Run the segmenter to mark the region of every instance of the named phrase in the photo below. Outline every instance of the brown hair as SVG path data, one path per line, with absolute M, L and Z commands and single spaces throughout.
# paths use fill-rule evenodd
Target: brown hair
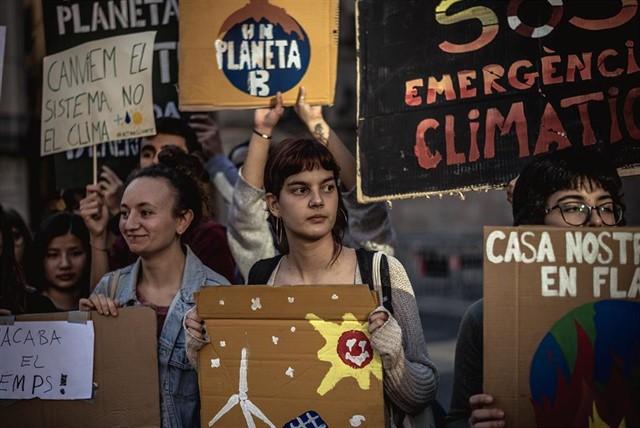
M 287 139 L 271 149 L 265 168 L 264 181 L 265 191 L 279 197 L 285 181 L 290 176 L 305 171 L 310 171 L 320 168 L 333 172 L 333 177 L 339 189 L 339 175 L 340 169 L 333 156 L 325 146 L 313 140 L 307 139 Z M 332 263 L 338 258 L 341 250 L 344 233 L 348 225 L 347 211 L 340 195 L 338 193 L 338 211 L 332 233 L 334 248 Z M 281 254 L 289 254 L 289 248 L 286 233 L 283 232 L 281 237 L 276 235 L 276 245 Z M 275 232 L 277 219 L 270 214 L 269 221 Z

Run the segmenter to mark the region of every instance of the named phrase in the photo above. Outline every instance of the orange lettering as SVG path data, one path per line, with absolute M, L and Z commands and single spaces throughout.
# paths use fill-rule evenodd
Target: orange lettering
M 418 160 L 418 164 L 425 169 L 433 169 L 442 161 L 442 155 L 437 150 L 433 154 L 427 144 L 425 135 L 427 131 L 431 129 L 435 130 L 439 127 L 439 123 L 433 119 L 425 119 L 418 124 L 416 134 L 416 144 L 414 148 L 414 153 Z
M 411 106 L 417 106 L 422 104 L 422 98 L 418 94 L 418 87 L 422 87 L 424 83 L 422 79 L 416 79 L 412 80 L 406 81 L 405 86 L 405 101 L 406 105 Z
M 502 93 L 507 92 L 505 88 L 496 82 L 496 81 L 504 76 L 504 69 L 501 65 L 493 64 L 483 67 L 484 89 L 484 94 L 487 95 L 493 94 L 495 89 L 495 93 Z
M 437 100 L 437 96 L 444 94 L 446 101 L 456 100 L 456 95 L 451 76 L 447 74 L 444 74 L 441 80 L 437 80 L 436 78 L 432 76 L 428 78 L 427 99 L 427 104 L 434 104 Z
M 620 12 L 616 15 L 612 17 L 600 19 L 589 19 L 577 17 L 571 18 L 569 22 L 579 28 L 595 31 L 615 28 L 623 25 L 631 20 L 636 14 L 638 6 L 638 0 L 622 0 L 622 6 Z
M 454 127 L 455 123 L 454 115 L 447 115 L 445 119 L 445 130 L 446 152 L 446 161 L 447 165 L 451 165 L 462 164 L 466 162 L 465 154 L 456 152 L 455 141 L 455 131 Z
M 523 101 L 512 104 L 506 119 L 497 108 L 489 108 L 487 112 L 486 121 L 484 155 L 485 159 L 491 159 L 495 157 L 495 127 L 499 128 L 501 137 L 507 135 L 515 124 L 516 128 L 516 132 L 519 148 L 519 157 L 524 157 L 529 155 L 527 122 L 525 117 Z
M 617 68 L 613 71 L 609 71 L 606 66 L 605 62 L 608 58 L 618 56 L 618 52 L 612 49 L 606 49 L 600 53 L 597 60 L 598 68 L 600 72 L 603 77 L 616 77 L 621 75 L 625 71 L 621 68 Z
M 602 101 L 605 95 L 601 92 L 593 93 L 567 98 L 561 100 L 560 104 L 562 108 L 566 108 L 577 105 L 583 129 L 583 133 L 582 142 L 583 146 L 591 145 L 596 143 L 596 138 L 592 127 L 588 110 L 588 103 L 592 101 Z
M 571 147 L 571 144 L 566 135 L 566 131 L 562 125 L 558 116 L 555 110 L 551 104 L 547 102 L 542 118 L 539 131 L 539 134 L 534 151 L 534 155 L 536 155 L 548 152 L 553 142 L 556 143 L 559 149 Z

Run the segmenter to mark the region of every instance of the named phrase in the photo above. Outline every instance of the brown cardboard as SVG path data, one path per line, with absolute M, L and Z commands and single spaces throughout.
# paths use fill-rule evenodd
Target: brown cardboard
M 255 22 L 280 24 L 283 31 L 302 44 L 307 39 L 310 46 L 309 62 L 301 61 L 300 73 L 303 77 L 298 81 L 299 75 L 287 79 L 288 84 L 280 88 L 283 93 L 285 105 L 294 105 L 300 85 L 306 88 L 306 101 L 310 104 L 333 105 L 336 79 L 339 24 L 339 2 L 335 0 L 321 0 L 310 2 L 295 0 L 180 0 L 179 101 L 181 111 L 197 111 L 221 109 L 240 109 L 269 106 L 277 89 L 274 83 L 279 70 L 267 68 L 266 58 L 261 66 L 257 64 L 245 68 L 269 72 L 269 79 L 266 83 L 273 92 L 269 94 L 256 91 L 256 95 L 251 95 L 248 88 L 242 90 L 235 86 L 218 66 L 216 51 L 216 40 L 223 41 L 228 32 L 233 30 L 236 25 L 251 19 Z M 294 63 L 289 63 L 292 44 L 288 44 L 284 51 L 284 62 L 294 68 Z M 264 33 L 262 39 L 259 33 L 260 25 L 253 26 L 256 41 L 266 41 L 269 35 Z M 272 64 L 279 65 L 281 51 L 277 47 L 270 50 L 274 54 Z M 240 86 L 245 86 L 247 79 L 244 75 L 236 80 Z M 230 64 L 240 64 L 240 50 Z M 275 32 L 273 40 L 279 40 Z M 268 56 L 266 47 L 263 56 Z M 306 38 L 299 34 L 306 33 Z M 234 43 L 240 43 L 241 38 Z
M 240 405 L 232 406 L 214 425 L 208 425 L 231 398 L 239 392 L 241 357 L 245 352 L 247 368 L 247 397 L 276 427 L 289 427 L 287 423 L 311 410 L 320 416 L 327 426 L 351 426 L 349 421 L 360 422 L 362 427 L 384 427 L 382 367 L 378 354 L 373 352 L 367 339 L 363 345 L 374 357 L 361 361 L 361 368 L 350 367 L 338 356 L 338 350 L 348 337 L 359 337 L 352 345 L 353 356 L 365 354 L 357 352 L 360 339 L 368 337 L 366 322 L 369 314 L 377 305 L 376 295 L 365 286 L 315 286 L 222 286 L 203 289 L 197 297 L 198 312 L 204 320 L 212 342 L 199 352 L 199 376 L 201 403 L 201 426 L 226 427 L 247 427 Z M 256 427 L 270 426 L 254 416 Z M 354 321 L 343 321 L 347 314 L 352 314 Z M 327 341 L 314 324 L 328 336 Z M 348 330 L 360 331 L 342 336 Z M 318 354 L 323 350 L 327 352 L 321 359 Z M 312 324 L 308 319 L 319 318 Z M 331 386 L 331 379 L 338 382 Z
M 596 373 L 592 367 L 607 367 L 600 355 L 618 355 L 618 351 L 603 347 L 607 337 L 639 331 L 640 327 L 640 268 L 633 249 L 640 255 L 640 228 L 546 228 L 542 227 L 510 228 L 485 227 L 484 289 L 484 390 L 495 397 L 497 406 L 505 411 L 507 426 L 527 427 L 546 426 L 589 426 L 589 417 L 593 426 L 623 426 L 621 420 L 611 416 L 605 405 L 616 406 L 628 400 L 635 401 L 624 413 L 626 426 L 638 426 L 640 418 L 637 407 L 640 391 L 636 383 L 635 392 L 622 393 L 623 388 L 605 389 L 611 387 L 613 376 L 604 383 L 579 377 L 579 367 L 585 366 L 587 375 Z M 514 233 L 520 238 L 524 234 L 526 242 L 537 249 L 545 233 L 549 238 L 556 258 L 555 262 L 545 261 L 529 263 L 515 261 L 498 263 L 491 262 L 490 255 L 505 256 L 509 236 Z M 553 367 L 546 364 L 559 355 L 569 365 L 569 376 L 559 369 L 553 373 L 568 383 L 573 380 L 580 390 L 576 392 L 569 386 L 563 395 L 561 385 L 553 382 L 555 397 L 549 404 L 560 406 L 556 413 L 548 407 L 539 411 L 537 417 L 533 405 L 536 401 L 531 384 L 541 387 L 550 371 L 546 370 L 532 372 L 532 367 Z M 568 260 L 567 233 L 574 238 L 581 236 L 583 242 L 593 242 L 589 236 L 595 237 L 609 247 L 612 260 L 607 262 L 608 253 L 600 243 L 588 244 L 587 249 L 598 245 L 601 251 L 592 265 L 588 260 L 589 250 L 583 252 L 582 264 L 576 259 Z M 575 297 L 565 288 L 565 296 L 561 296 L 558 276 L 552 274 L 546 275 L 556 280 L 555 284 L 544 287 L 542 266 L 575 268 L 576 282 Z M 600 288 L 600 297 L 595 296 L 593 282 L 596 268 L 617 268 L 617 287 L 610 288 L 614 282 L 608 274 Z M 623 319 L 627 312 L 619 310 L 620 303 L 632 309 L 637 321 L 607 329 L 603 328 L 602 320 L 613 320 L 612 312 Z M 563 328 L 555 324 L 570 312 L 580 307 L 594 310 L 594 314 L 574 322 L 572 317 L 566 318 L 572 328 Z M 612 238 L 614 233 L 630 234 L 632 240 L 623 245 L 627 253 L 626 263 L 621 263 L 621 244 Z M 560 400 L 561 395 L 584 400 L 580 411 Z M 559 344 L 543 348 L 536 360 L 536 352 L 546 334 L 551 331 L 547 344 Z M 636 342 L 637 350 L 640 354 L 640 335 L 630 341 L 611 339 L 618 345 Z M 582 345 L 591 344 L 591 350 L 596 349 L 593 360 L 589 356 L 589 346 L 581 347 L 579 338 L 590 338 Z M 493 251 L 489 251 L 488 240 L 490 236 L 497 237 Z M 521 245 L 527 258 L 533 253 L 525 246 Z M 639 354 L 631 364 L 638 371 Z M 580 422 L 567 423 L 568 415 Z M 542 296 L 544 289 L 548 295 L 558 292 L 557 296 Z M 494 232 L 505 234 L 505 240 L 498 236 Z M 632 376 L 622 376 L 626 383 Z M 633 287 L 634 274 L 638 283 Z M 570 350 L 575 345 L 575 356 Z M 638 303 L 629 306 L 626 302 Z M 558 348 L 562 353 L 554 353 Z M 609 373 L 617 373 L 613 368 Z
M 160 427 L 159 389 L 157 357 L 156 318 L 154 311 L 149 308 L 127 308 L 120 310 L 117 317 L 107 317 L 99 315 L 95 312 L 87 313 L 94 324 L 95 339 L 94 358 L 94 384 L 96 386 L 93 399 L 72 401 L 27 400 L 0 402 L 0 423 L 3 427 L 100 428 L 125 427 L 137 428 Z M 18 316 L 17 321 L 64 320 L 68 318 L 68 313 Z

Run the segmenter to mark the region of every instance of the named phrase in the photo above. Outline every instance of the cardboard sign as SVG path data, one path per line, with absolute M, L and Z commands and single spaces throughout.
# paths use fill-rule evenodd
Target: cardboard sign
M 303 2 L 296 0 L 193 0 L 181 0 L 180 5 L 181 24 L 180 29 L 180 109 L 188 111 L 260 107 L 267 107 L 277 92 L 283 92 L 286 105 L 295 104 L 299 85 L 307 89 L 307 102 L 311 104 L 333 104 L 337 64 L 339 8 L 337 0 L 322 0 L 311 2 Z
M 93 323 L 71 323 L 64 321 L 49 321 L 47 322 L 17 322 L 12 325 L 0 325 L 0 399 L 28 399 L 33 398 L 67 400 L 92 398 L 94 336 Z
M 110 141 L 156 134 L 153 113 L 153 96 L 151 82 L 154 31 L 109 38 L 87 43 L 60 53 L 45 57 L 43 61 L 43 84 L 41 150 L 41 156 Z
M 640 372 L 640 228 L 501 228 L 485 227 L 484 298 L 484 390 L 495 397 L 497 406 L 505 411 L 507 426 L 528 427 L 579 427 L 598 426 L 607 427 L 640 426 L 640 384 L 637 377 Z
M 156 31 L 153 53 L 153 97 L 155 118 L 170 117 L 179 118 L 177 89 L 178 75 L 177 57 L 178 25 L 178 0 L 155 0 L 151 2 L 96 0 L 43 0 L 42 5 L 46 47 L 47 54 L 51 55 L 76 46 L 82 43 L 118 35 L 147 31 Z M 82 186 L 92 181 L 92 146 L 68 151 L 54 156 L 57 188 L 68 188 Z M 139 165 L 139 138 L 131 138 L 96 146 L 99 165 L 106 164 L 124 180 L 129 173 Z
M 359 118 L 358 137 L 359 199 L 368 201 L 406 198 L 425 195 L 500 187 L 508 183 L 533 156 L 570 147 L 606 146 L 618 168 L 640 164 L 640 13 L 637 1 L 542 0 L 538 1 L 510 0 L 444 1 L 358 0 L 359 80 Z
M 4 62 L 4 55 L 6 39 L 6 27 L 4 26 L 0 26 L 0 97 L 2 93 L 3 72 Z
M 18 320 L 31 325 L 33 330 L 42 321 L 56 321 L 74 325 L 83 325 L 82 316 L 88 317 L 94 325 L 95 342 L 93 372 L 92 398 L 85 400 L 0 400 L 0 418 L 3 427 L 46 428 L 109 428 L 120 426 L 136 428 L 160 426 L 159 388 L 157 358 L 156 315 L 151 308 L 128 308 L 119 310 L 118 317 L 105 317 L 95 313 L 81 312 L 18 316 Z M 72 380 L 67 375 L 67 384 Z M 67 322 L 69 316 L 74 322 Z M 61 386 L 55 383 L 56 390 Z
M 381 359 L 371 346 L 367 326 L 368 315 L 377 305 L 376 296 L 365 286 L 315 286 L 222 286 L 203 289 L 197 297 L 198 312 L 205 321 L 212 342 L 199 352 L 199 377 L 201 404 L 201 426 L 218 427 L 269 426 L 285 427 L 360 426 L 384 427 L 384 413 Z

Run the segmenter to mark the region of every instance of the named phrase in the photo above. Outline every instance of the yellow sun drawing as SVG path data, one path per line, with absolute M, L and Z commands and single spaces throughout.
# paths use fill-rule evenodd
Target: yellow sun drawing
M 361 389 L 366 390 L 370 388 L 371 375 L 382 381 L 382 365 L 379 355 L 372 350 L 366 322 L 359 322 L 352 313 L 343 314 L 343 322 L 335 323 L 322 320 L 314 314 L 307 314 L 306 318 L 316 330 L 322 335 L 326 342 L 324 346 L 317 353 L 319 360 L 331 363 L 331 367 L 323 379 L 317 390 L 318 394 L 322 396 L 333 389 L 340 380 L 350 377 L 354 378 Z
M 132 116 L 132 120 L 135 125 L 137 125 L 141 124 L 143 120 L 143 116 L 141 112 L 137 111 L 135 111 Z

